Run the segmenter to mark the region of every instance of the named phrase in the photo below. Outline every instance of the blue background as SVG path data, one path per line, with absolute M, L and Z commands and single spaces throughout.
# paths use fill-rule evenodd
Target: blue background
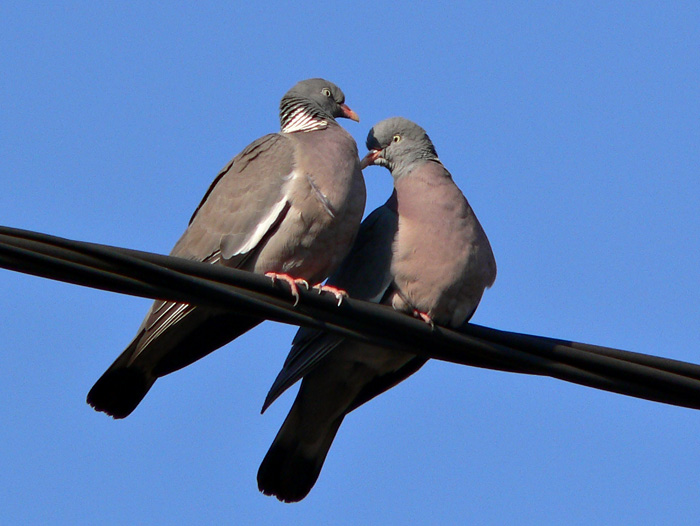
M 271 2 L 235 7 L 222 2 L 147 7 L 133 1 L 117 4 L 64 2 L 61 6 L 3 2 L 0 12 L 0 223 L 72 238 L 168 253 L 217 171 L 254 138 L 278 129 L 278 99 L 298 80 L 319 75 L 338 83 L 363 122 L 342 121 L 363 150 L 367 131 L 376 121 L 399 114 L 427 128 L 440 156 L 470 200 L 490 238 L 500 269 L 495 286 L 487 293 L 473 321 L 492 327 L 578 340 L 700 363 L 700 240 L 700 6 L 697 2 L 475 3 L 430 2 L 419 7 L 377 2 Z M 86 392 L 134 334 L 150 302 L 0 270 L 0 522 L 4 524 L 696 524 L 700 509 L 700 412 L 615 395 L 550 379 L 493 372 L 431 362 L 414 377 L 346 418 L 316 486 L 304 502 L 287 506 L 257 492 L 256 471 L 292 400 L 294 389 L 260 417 L 261 403 L 288 350 L 294 328 L 267 323 L 191 367 L 160 380 L 133 416 L 116 422 L 85 405 Z M 388 197 L 392 181 L 385 169 L 367 169 L 368 213 Z

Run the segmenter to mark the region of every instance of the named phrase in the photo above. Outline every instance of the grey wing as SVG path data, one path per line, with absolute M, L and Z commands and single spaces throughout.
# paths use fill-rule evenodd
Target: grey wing
M 362 223 L 354 245 L 336 273 L 328 279 L 328 283 L 346 290 L 351 298 L 380 303 L 393 281 L 390 271 L 393 243 L 398 225 L 398 215 L 389 200 L 386 204 L 372 212 Z M 270 389 L 263 406 L 263 412 L 285 391 L 306 374 L 322 359 L 342 342 L 343 338 L 334 334 L 313 329 L 301 328 L 297 333 L 292 343 L 292 348 L 281 370 Z
M 172 256 L 244 269 L 247 258 L 256 253 L 263 240 L 274 230 L 284 217 L 289 207 L 285 189 L 294 169 L 294 147 L 290 139 L 280 134 L 269 134 L 253 142 L 223 168 L 210 187 L 190 220 L 188 227 L 171 252 Z M 138 331 L 142 336 L 136 350 L 130 357 L 131 362 L 151 342 L 171 327 L 180 322 L 196 308 L 191 305 L 171 302 L 155 301 Z
M 390 269 L 393 252 L 393 245 L 395 236 L 398 229 L 398 216 L 394 203 L 395 198 L 393 194 L 389 201 L 375 210 L 362 222 L 355 242 L 350 252 L 343 261 L 337 271 L 329 279 L 327 283 L 347 291 L 350 297 L 372 302 L 379 303 L 393 279 Z
M 202 261 L 211 261 L 219 257 L 225 259 L 226 266 L 241 267 L 246 255 L 254 252 L 262 239 L 281 221 L 289 205 L 284 189 L 294 172 L 294 145 L 290 139 L 280 134 L 270 134 L 259 139 L 248 146 L 223 169 L 212 184 L 191 219 L 188 228 L 172 250 L 171 255 Z

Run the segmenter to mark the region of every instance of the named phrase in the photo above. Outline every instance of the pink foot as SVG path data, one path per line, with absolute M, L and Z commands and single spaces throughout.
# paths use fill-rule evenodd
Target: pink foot
M 430 325 L 431 329 L 435 328 L 434 327 L 434 323 L 432 319 L 428 314 L 414 309 L 413 313 L 414 317 L 421 319 L 421 320 Z
M 295 298 L 294 307 L 298 304 L 300 298 L 298 286 L 300 285 L 304 287 L 305 289 L 309 290 L 309 285 L 307 281 L 301 278 L 295 278 L 287 274 L 281 273 L 272 272 L 268 272 L 264 275 L 271 278 L 273 285 L 278 279 L 287 283 L 290 287 L 292 296 Z
M 336 297 L 337 301 L 337 305 L 340 306 L 344 298 L 348 297 L 348 293 L 344 290 L 331 285 L 326 285 L 317 284 L 313 288 L 317 290 L 320 295 L 323 292 L 328 292 L 332 294 Z

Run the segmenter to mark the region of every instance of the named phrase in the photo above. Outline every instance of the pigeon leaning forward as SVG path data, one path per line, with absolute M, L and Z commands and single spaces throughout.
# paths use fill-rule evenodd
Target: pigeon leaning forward
M 341 117 L 359 121 L 358 115 L 346 105 L 343 92 L 331 82 L 317 78 L 299 82 L 286 93 L 280 103 L 281 132 L 267 135 L 253 142 L 223 168 L 206 193 L 191 219 L 188 227 L 171 252 L 173 256 L 255 272 L 286 281 L 298 300 L 298 284 L 319 284 L 337 268 L 352 246 L 364 212 L 366 193 L 356 142 L 334 119 Z M 101 377 L 88 394 L 87 401 L 94 408 L 116 418 L 125 418 L 135 409 L 157 378 L 189 365 L 259 324 L 261 319 L 225 311 L 166 301 L 155 301 L 132 342 Z M 343 292 L 323 286 L 337 295 Z
M 476 309 L 486 288 L 492 285 L 496 276 L 496 264 L 488 239 L 469 204 L 438 157 L 434 147 L 424 129 L 404 118 L 390 118 L 375 125 L 367 137 L 368 155 L 362 160 L 362 167 L 377 165 L 389 168 L 394 180 L 394 192 L 387 202 L 368 216 L 362 225 L 353 249 L 329 283 L 346 290 L 351 297 L 387 305 L 432 324 L 459 327 L 468 321 Z M 358 407 L 407 378 L 427 361 L 413 354 L 369 345 L 321 331 L 302 328 L 294 339 L 292 349 L 265 402 L 263 411 L 285 390 L 303 376 L 301 387 L 290 411 L 258 471 L 258 483 L 260 491 L 286 502 L 302 500 L 315 484 L 333 440 L 345 416 Z

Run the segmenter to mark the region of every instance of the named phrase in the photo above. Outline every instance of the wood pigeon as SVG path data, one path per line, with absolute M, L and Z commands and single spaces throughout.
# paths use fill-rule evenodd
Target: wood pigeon
M 347 291 L 351 297 L 384 304 L 433 324 L 458 327 L 466 323 L 477 308 L 485 289 L 493 285 L 496 275 L 496 264 L 488 239 L 469 204 L 438 157 L 433 144 L 423 128 L 404 118 L 391 118 L 374 125 L 367 138 L 368 155 L 362 160 L 362 166 L 377 165 L 389 168 L 394 180 L 394 192 L 387 202 L 367 217 L 350 254 L 329 282 Z M 406 352 L 369 345 L 321 331 L 301 328 L 295 337 L 292 349 L 266 400 L 263 411 L 286 389 L 303 376 L 300 389 L 290 411 L 258 471 L 258 485 L 262 492 L 287 502 L 295 502 L 304 498 L 316 482 L 330 447 L 345 415 L 413 374 L 425 363 L 427 359 Z
M 319 284 L 335 270 L 349 251 L 355 239 L 364 211 L 366 193 L 356 142 L 334 119 L 341 117 L 359 121 L 358 115 L 347 106 L 342 90 L 327 80 L 316 78 L 299 82 L 286 93 L 280 103 L 281 132 L 267 135 L 253 142 L 224 167 L 213 182 L 190 220 L 188 227 L 171 252 L 172 256 L 251 271 L 287 281 L 298 298 L 296 283 Z M 154 301 L 134 339 L 91 389 L 86 400 L 94 408 L 116 418 L 127 417 L 141 401 L 157 378 L 193 363 L 257 325 L 261 319 L 232 312 L 167 301 Z

